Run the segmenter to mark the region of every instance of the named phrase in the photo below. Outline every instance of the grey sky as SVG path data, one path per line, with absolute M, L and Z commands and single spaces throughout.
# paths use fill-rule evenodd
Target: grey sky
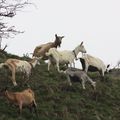
M 14 39 L 10 40 L 4 40 L 3 44 L 8 43 L 8 46 L 7 51 L 11 53 L 16 53 L 14 54 L 22 55 L 25 53 L 29 53 L 33 52 L 34 48 L 38 45 L 54 40 L 54 36 L 56 32 L 59 35 L 64 35 L 65 37 L 63 40 L 60 50 L 67 50 L 67 49 L 71 50 L 73 49 L 79 44 L 83 41 L 86 49 L 88 53 L 94 56 L 101 58 L 105 63 L 105 64 L 109 63 L 113 65 L 115 65 L 120 58 L 119 52 L 120 50 L 119 44 L 120 42 L 120 1 L 118 0 L 30 0 L 33 1 L 35 5 L 36 3 L 37 10 L 35 7 L 31 6 L 27 7 L 23 12 L 19 12 L 14 18 L 10 19 L 10 24 L 14 24 L 19 30 L 23 30 L 26 32 L 23 34 L 17 35 Z

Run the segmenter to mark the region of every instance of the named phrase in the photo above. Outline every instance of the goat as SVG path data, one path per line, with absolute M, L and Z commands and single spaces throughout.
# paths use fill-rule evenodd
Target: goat
M 55 34 L 55 41 L 53 42 L 49 42 L 45 44 L 43 44 L 39 46 L 38 46 L 34 49 L 33 56 L 34 57 L 35 56 L 36 57 L 40 57 L 42 60 L 42 58 L 47 59 L 47 56 L 46 58 L 45 53 L 49 51 L 49 49 L 55 47 L 56 49 L 59 45 L 60 48 L 62 40 L 64 37 L 65 36 L 57 36 L 57 34 Z
M 72 85 L 70 77 L 76 77 L 80 80 L 78 81 L 82 80 L 82 85 L 83 89 L 87 89 L 85 87 L 85 82 L 88 81 L 89 81 L 94 89 L 95 91 L 96 87 L 96 82 L 93 81 L 86 73 L 87 72 L 74 68 L 69 68 L 65 71 L 64 72 L 67 76 L 67 80 L 68 80 L 70 87 Z
M 86 53 L 86 51 L 84 47 L 83 42 L 81 42 L 81 44 L 77 46 L 74 50 L 71 51 L 67 50 L 61 51 L 57 51 L 57 49 L 55 48 L 51 48 L 48 52 L 47 54 L 46 52 L 46 56 L 49 56 L 48 69 L 49 72 L 50 65 L 55 63 L 57 67 L 58 72 L 63 72 L 61 71 L 60 71 L 59 66 L 60 62 L 62 64 L 70 64 L 70 67 L 72 67 L 72 62 L 74 64 L 74 68 L 75 66 L 74 59 L 77 59 L 77 56 L 79 52 Z
M 14 59 L 10 58 L 6 60 L 5 63 L 1 63 L 0 66 L 1 69 L 3 66 L 7 66 L 12 73 L 12 79 L 11 77 L 14 86 L 17 86 L 16 79 L 15 81 L 15 76 L 16 72 L 20 72 L 24 73 L 27 77 L 28 81 L 29 79 L 29 77 L 31 73 L 32 68 L 34 68 L 38 63 L 39 65 L 39 58 L 34 58 L 29 62 L 22 60 Z
M 35 99 L 35 95 L 32 89 L 28 88 L 20 92 L 12 92 L 7 90 L 7 87 L 4 91 L 3 89 L 0 94 L 5 96 L 9 102 L 19 107 L 19 111 L 20 115 L 22 112 L 22 108 L 25 107 L 29 107 L 30 109 L 31 111 L 33 107 L 37 115 L 37 105 Z
M 92 56 L 88 54 L 85 54 L 81 59 L 80 57 L 80 61 L 82 65 L 83 70 L 87 73 L 89 71 L 94 72 L 95 71 L 99 71 L 100 75 L 104 76 L 104 73 L 109 71 L 108 70 L 108 69 L 110 65 L 108 65 L 106 66 L 102 60 L 98 58 Z

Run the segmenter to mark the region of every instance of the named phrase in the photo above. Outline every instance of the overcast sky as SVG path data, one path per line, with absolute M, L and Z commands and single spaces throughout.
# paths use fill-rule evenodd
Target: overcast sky
M 87 53 L 100 58 L 107 64 L 109 63 L 113 66 L 118 62 L 116 61 L 120 60 L 120 25 L 120 1 L 118 0 L 31 0 L 36 5 L 34 6 L 30 6 L 20 12 L 18 12 L 16 16 L 14 18 L 10 19 L 9 20 L 9 24 L 14 25 L 15 25 L 18 30 L 25 31 L 23 34 L 16 35 L 14 39 L 12 39 L 4 40 L 3 45 L 7 43 L 8 44 L 8 48 L 6 49 L 9 53 L 13 53 L 21 56 L 26 53 L 32 53 L 35 47 L 39 45 L 47 42 L 54 41 L 55 37 L 54 35 L 57 34 L 62 36 L 63 34 L 65 37 L 62 43 L 60 50 L 73 50 L 77 45 L 81 43 L 81 41 L 84 41 L 84 45 L 87 51 Z

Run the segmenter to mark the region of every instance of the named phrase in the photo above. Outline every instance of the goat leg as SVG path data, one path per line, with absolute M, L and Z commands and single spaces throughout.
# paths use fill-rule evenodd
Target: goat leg
M 22 103 L 20 103 L 19 106 L 19 114 L 21 117 L 22 111 Z
M 33 101 L 33 103 L 32 107 L 33 107 L 35 112 L 37 116 L 38 117 L 39 117 L 38 114 L 37 109 L 37 105 L 35 101 Z

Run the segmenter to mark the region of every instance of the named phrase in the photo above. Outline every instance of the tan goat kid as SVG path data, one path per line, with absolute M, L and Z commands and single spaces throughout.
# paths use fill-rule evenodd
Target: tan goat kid
M 57 36 L 57 34 L 55 34 L 55 41 L 53 42 L 49 42 L 45 44 L 40 45 L 36 47 L 33 53 L 33 57 L 40 57 L 42 60 L 42 58 L 47 59 L 47 56 L 44 54 L 49 51 L 50 48 L 57 48 L 59 46 L 60 47 L 62 40 L 64 37 L 65 36 Z
M 4 62 L 6 63 L 1 63 L 0 66 L 1 69 L 3 66 L 7 66 L 10 70 L 12 73 L 12 79 L 11 77 L 14 86 L 18 86 L 17 85 L 15 77 L 16 78 L 15 76 L 16 72 L 21 72 L 25 74 L 27 78 L 28 81 L 29 79 L 29 77 L 31 73 L 32 68 L 34 68 L 38 63 L 39 65 L 39 58 L 34 58 L 29 62 L 23 60 L 13 59 L 9 58 L 11 59 L 8 59 Z
M 32 91 L 29 87 L 28 89 L 23 90 L 25 91 L 17 92 L 13 92 L 9 91 L 6 89 L 0 93 L 2 94 L 7 98 L 9 102 L 19 107 L 19 111 L 20 115 L 22 112 L 22 108 L 25 107 L 29 107 L 31 111 L 33 107 L 37 115 L 37 105 L 35 100 L 35 96 L 33 90 Z

